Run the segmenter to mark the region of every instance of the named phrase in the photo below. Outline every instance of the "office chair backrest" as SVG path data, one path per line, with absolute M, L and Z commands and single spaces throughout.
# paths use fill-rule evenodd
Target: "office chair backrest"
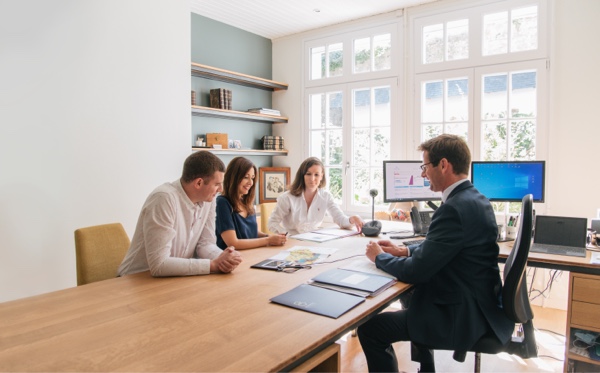
M 533 196 L 529 194 L 523 197 L 522 202 L 521 216 L 516 239 L 511 252 L 506 261 L 504 269 L 504 283 L 502 295 L 504 311 L 509 318 L 516 323 L 524 323 L 533 318 L 533 312 L 531 308 L 527 291 L 527 284 L 525 270 L 530 247 L 531 245 L 533 222 Z
M 260 230 L 264 233 L 270 234 L 273 233 L 268 230 L 268 220 L 271 214 L 276 206 L 276 202 L 271 202 L 273 203 L 264 203 L 260 204 L 260 215 L 261 223 Z
M 116 277 L 118 268 L 126 253 L 130 245 L 130 241 L 123 227 L 120 223 L 107 224 L 77 229 L 75 233 L 76 260 L 77 274 L 77 286 Z

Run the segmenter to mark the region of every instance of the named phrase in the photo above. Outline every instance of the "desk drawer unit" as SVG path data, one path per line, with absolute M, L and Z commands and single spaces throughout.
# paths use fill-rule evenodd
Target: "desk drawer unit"
M 600 304 L 600 280 L 580 277 L 574 277 L 573 282 L 572 297 L 573 301 L 583 301 L 589 303 Z
M 588 327 L 600 329 L 600 320 L 597 315 L 600 315 L 600 305 L 596 304 L 592 304 L 584 302 L 573 301 L 571 305 L 571 324 L 577 325 L 583 327 Z
M 570 324 L 595 328 L 600 328 L 600 318 L 597 317 L 600 315 L 600 280 L 575 276 L 574 275 L 573 280 L 571 312 L 571 317 Z

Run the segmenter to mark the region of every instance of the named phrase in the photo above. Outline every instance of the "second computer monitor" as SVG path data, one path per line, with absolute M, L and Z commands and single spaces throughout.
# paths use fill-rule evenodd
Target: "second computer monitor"
M 421 176 L 422 172 L 420 168 L 422 161 L 391 160 L 389 161 L 383 161 L 384 189 L 384 203 L 401 202 L 424 201 L 436 201 L 441 200 L 441 192 L 431 192 L 429 180 Z
M 471 181 L 476 188 L 491 201 L 506 202 L 521 202 L 522 198 L 527 194 L 533 194 L 533 202 L 544 202 L 545 180 L 545 161 L 473 161 L 471 165 Z

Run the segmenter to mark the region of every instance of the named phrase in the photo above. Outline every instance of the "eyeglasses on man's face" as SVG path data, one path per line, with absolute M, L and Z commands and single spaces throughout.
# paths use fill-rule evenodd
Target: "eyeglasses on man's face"
M 423 173 L 424 172 L 425 172 L 427 168 L 427 165 L 435 163 L 433 162 L 427 162 L 429 163 L 425 163 L 419 166 Z

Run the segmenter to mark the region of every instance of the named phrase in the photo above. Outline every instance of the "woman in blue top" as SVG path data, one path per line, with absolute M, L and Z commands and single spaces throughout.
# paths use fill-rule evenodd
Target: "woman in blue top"
M 236 157 L 228 164 L 223 181 L 223 191 L 216 201 L 216 228 L 217 244 L 222 250 L 231 245 L 240 250 L 268 246 L 280 246 L 286 243 L 287 238 L 285 234 L 270 235 L 259 231 L 254 208 L 256 167 L 251 161 L 243 157 Z

